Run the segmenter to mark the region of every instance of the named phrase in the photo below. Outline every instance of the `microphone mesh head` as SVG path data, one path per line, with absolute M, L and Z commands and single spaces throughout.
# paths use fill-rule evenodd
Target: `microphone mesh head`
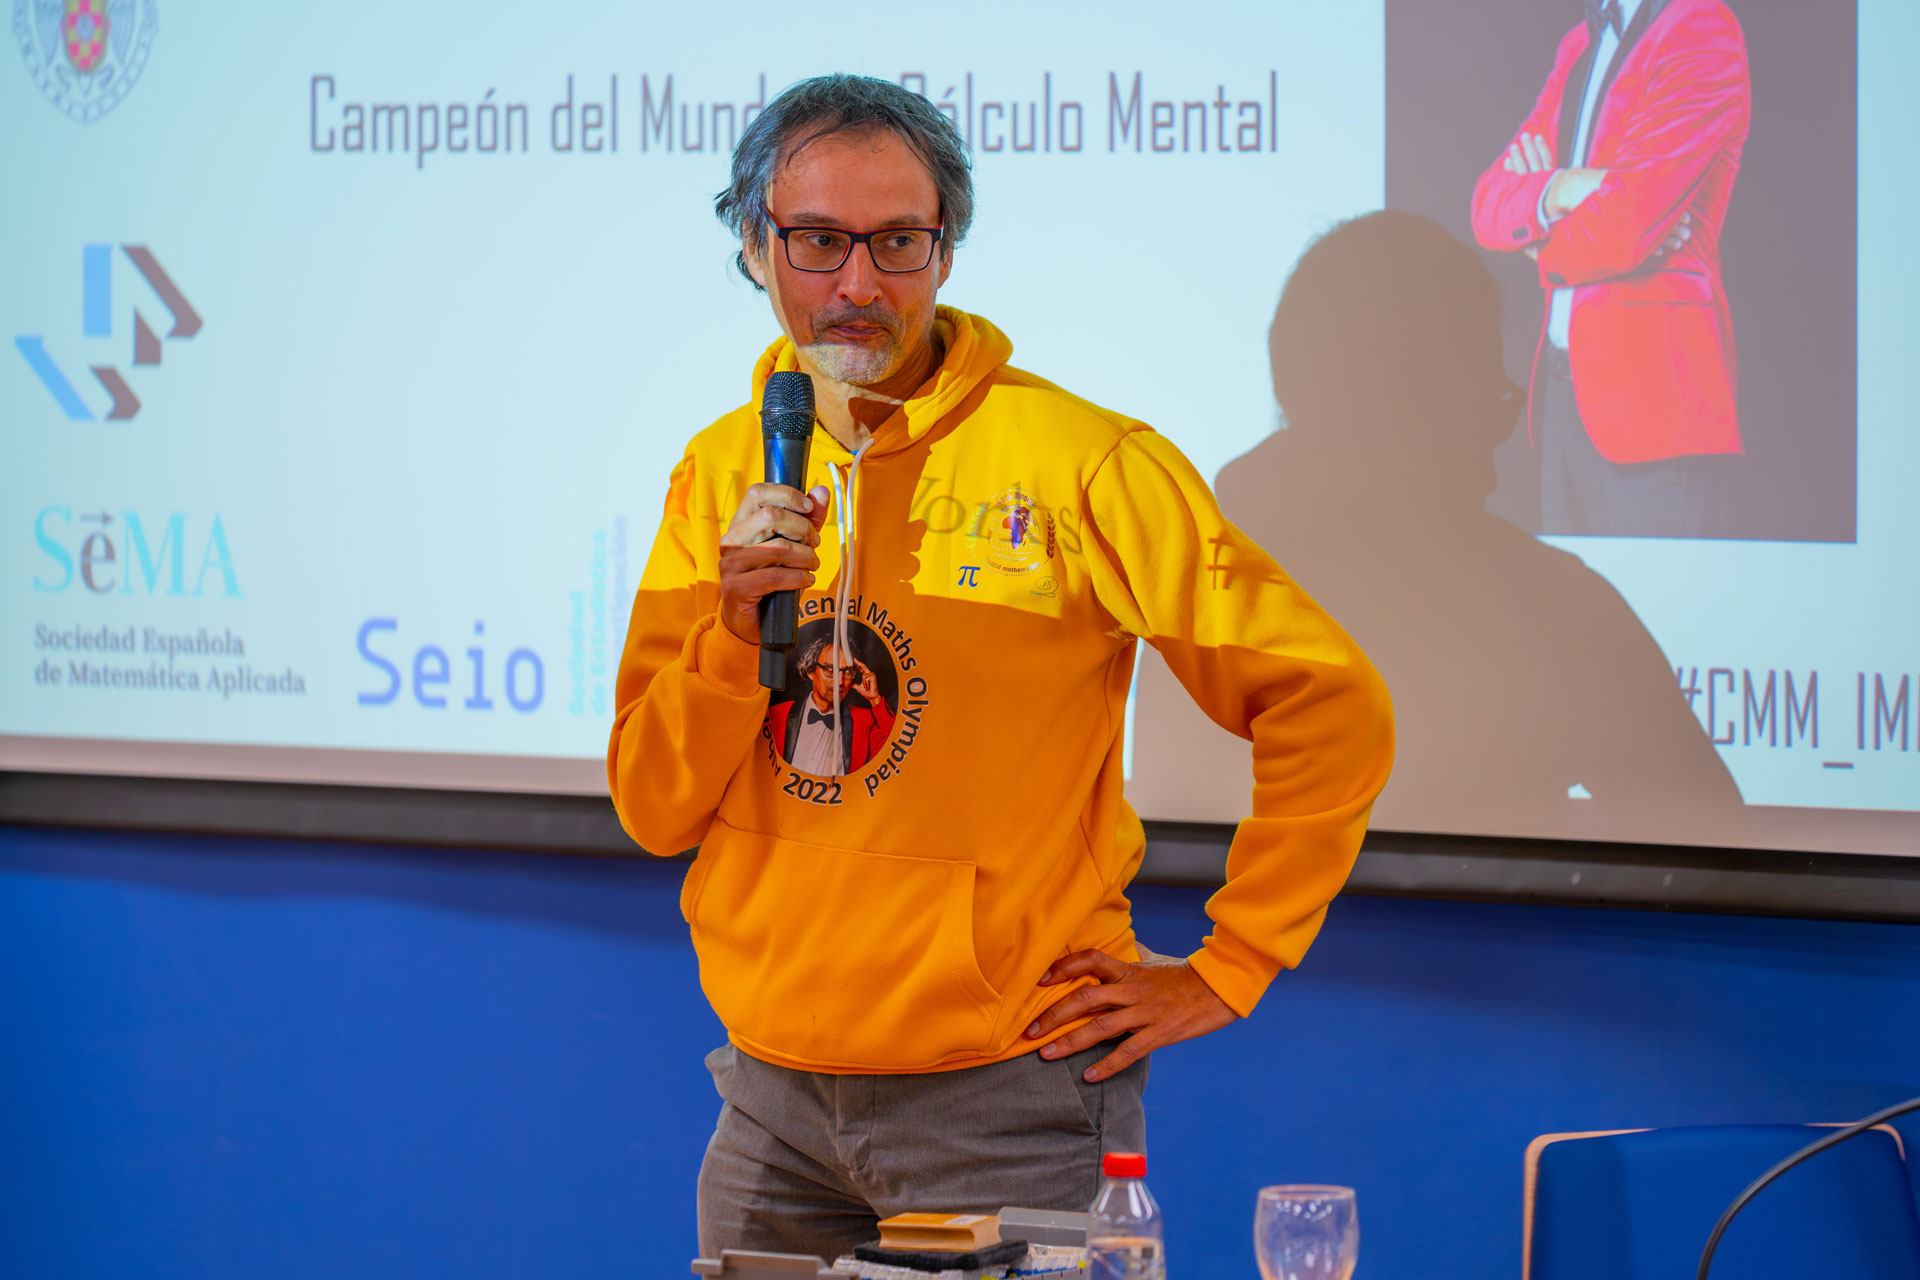
M 801 371 L 778 371 L 771 374 L 764 389 L 761 413 L 764 436 L 811 436 L 815 413 L 814 391 L 810 376 Z

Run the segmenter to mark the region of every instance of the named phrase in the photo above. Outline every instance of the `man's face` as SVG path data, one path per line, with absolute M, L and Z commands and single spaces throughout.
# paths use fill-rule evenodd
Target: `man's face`
M 830 650 L 822 654 L 817 664 L 810 673 L 813 696 L 816 703 L 822 710 L 831 707 L 834 694 L 834 653 Z M 839 692 L 844 701 L 851 692 L 856 674 L 852 659 L 844 650 L 840 652 L 841 665 Z
M 779 236 L 769 227 L 761 250 L 745 252 L 750 274 L 767 289 L 776 317 L 796 347 L 804 370 L 843 384 L 875 387 L 902 373 L 919 369 L 932 341 L 936 294 L 952 267 L 943 241 L 925 270 L 903 274 L 879 272 L 866 245 L 856 245 L 846 262 L 834 273 L 801 272 L 791 266 Z M 832 227 L 857 233 L 901 226 L 940 226 L 939 195 L 929 171 L 904 142 L 885 129 L 830 135 L 804 148 L 781 167 L 768 193 L 768 205 L 777 224 Z

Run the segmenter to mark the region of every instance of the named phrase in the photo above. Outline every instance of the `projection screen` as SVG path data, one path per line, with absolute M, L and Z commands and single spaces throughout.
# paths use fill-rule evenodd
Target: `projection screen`
M 1898 0 L 1810 6 L 1786 0 L 1644 0 L 1630 11 L 1596 118 L 1539 111 L 1588 33 L 1579 0 L 799 6 L 189 5 L 151 0 L 15 0 L 0 85 L 4 276 L 0 494 L 0 768 L 582 792 L 601 790 L 615 667 L 670 469 L 692 434 L 749 396 L 749 369 L 776 329 L 711 211 L 738 130 L 787 83 L 827 69 L 872 73 L 924 93 L 959 125 L 974 153 L 979 215 L 941 300 L 988 316 L 1014 340 L 1013 363 L 1165 432 L 1217 486 L 1224 507 L 1373 652 L 1395 692 L 1402 754 L 1374 825 L 1398 830 L 1885 853 L 1920 850 L 1920 670 L 1915 664 L 1920 448 L 1902 404 L 1920 259 L 1896 227 L 1911 187 L 1903 166 L 1858 162 L 1904 153 L 1912 112 L 1899 60 L 1920 41 L 1920 12 Z M 1474 250 L 1500 289 L 1502 360 L 1517 397 L 1498 439 L 1444 438 L 1420 415 L 1313 438 L 1276 406 L 1268 328 L 1294 263 L 1317 235 L 1382 206 L 1426 217 Z M 1596 449 L 1712 467 L 1721 508 L 1707 535 L 1561 523 L 1542 451 L 1542 337 L 1557 293 L 1572 307 L 1571 374 Z M 1247 746 L 1203 719 L 1149 651 L 1136 672 L 1129 795 L 1144 817 L 1233 822 L 1246 812 Z M 1506 158 L 1532 112 L 1560 153 L 1633 134 L 1615 164 L 1666 184 L 1616 183 L 1562 216 L 1610 264 L 1558 285 L 1506 228 L 1534 215 Z M 1393 375 L 1405 353 L 1373 347 L 1310 352 L 1358 389 Z M 951 533 L 973 510 L 932 485 L 914 516 Z M 1485 484 L 1421 487 L 1429 455 Z

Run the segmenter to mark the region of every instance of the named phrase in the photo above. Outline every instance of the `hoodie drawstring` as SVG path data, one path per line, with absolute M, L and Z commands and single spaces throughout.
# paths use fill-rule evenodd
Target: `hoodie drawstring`
M 862 458 L 872 443 L 871 438 L 854 453 L 843 483 L 838 466 L 829 461 L 828 470 L 834 498 L 834 507 L 841 552 L 840 582 L 837 595 L 832 649 L 834 720 L 837 734 L 843 731 L 841 687 L 842 652 L 851 657 L 848 635 L 847 611 L 854 594 L 853 585 L 856 569 L 855 542 L 857 521 L 855 503 L 856 483 Z M 846 738 L 850 753 L 851 735 L 849 731 Z M 835 777 L 844 776 L 836 771 Z

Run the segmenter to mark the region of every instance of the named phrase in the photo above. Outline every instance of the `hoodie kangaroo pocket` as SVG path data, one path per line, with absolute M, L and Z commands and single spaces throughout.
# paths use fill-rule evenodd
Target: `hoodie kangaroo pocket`
M 979 969 L 972 942 L 975 867 L 970 863 L 847 850 L 747 832 L 715 822 L 697 860 L 709 866 L 691 906 L 691 925 L 704 989 L 718 1016 L 738 1041 L 797 1063 L 851 1070 L 913 1070 L 984 1052 L 990 1045 L 1000 1000 Z

